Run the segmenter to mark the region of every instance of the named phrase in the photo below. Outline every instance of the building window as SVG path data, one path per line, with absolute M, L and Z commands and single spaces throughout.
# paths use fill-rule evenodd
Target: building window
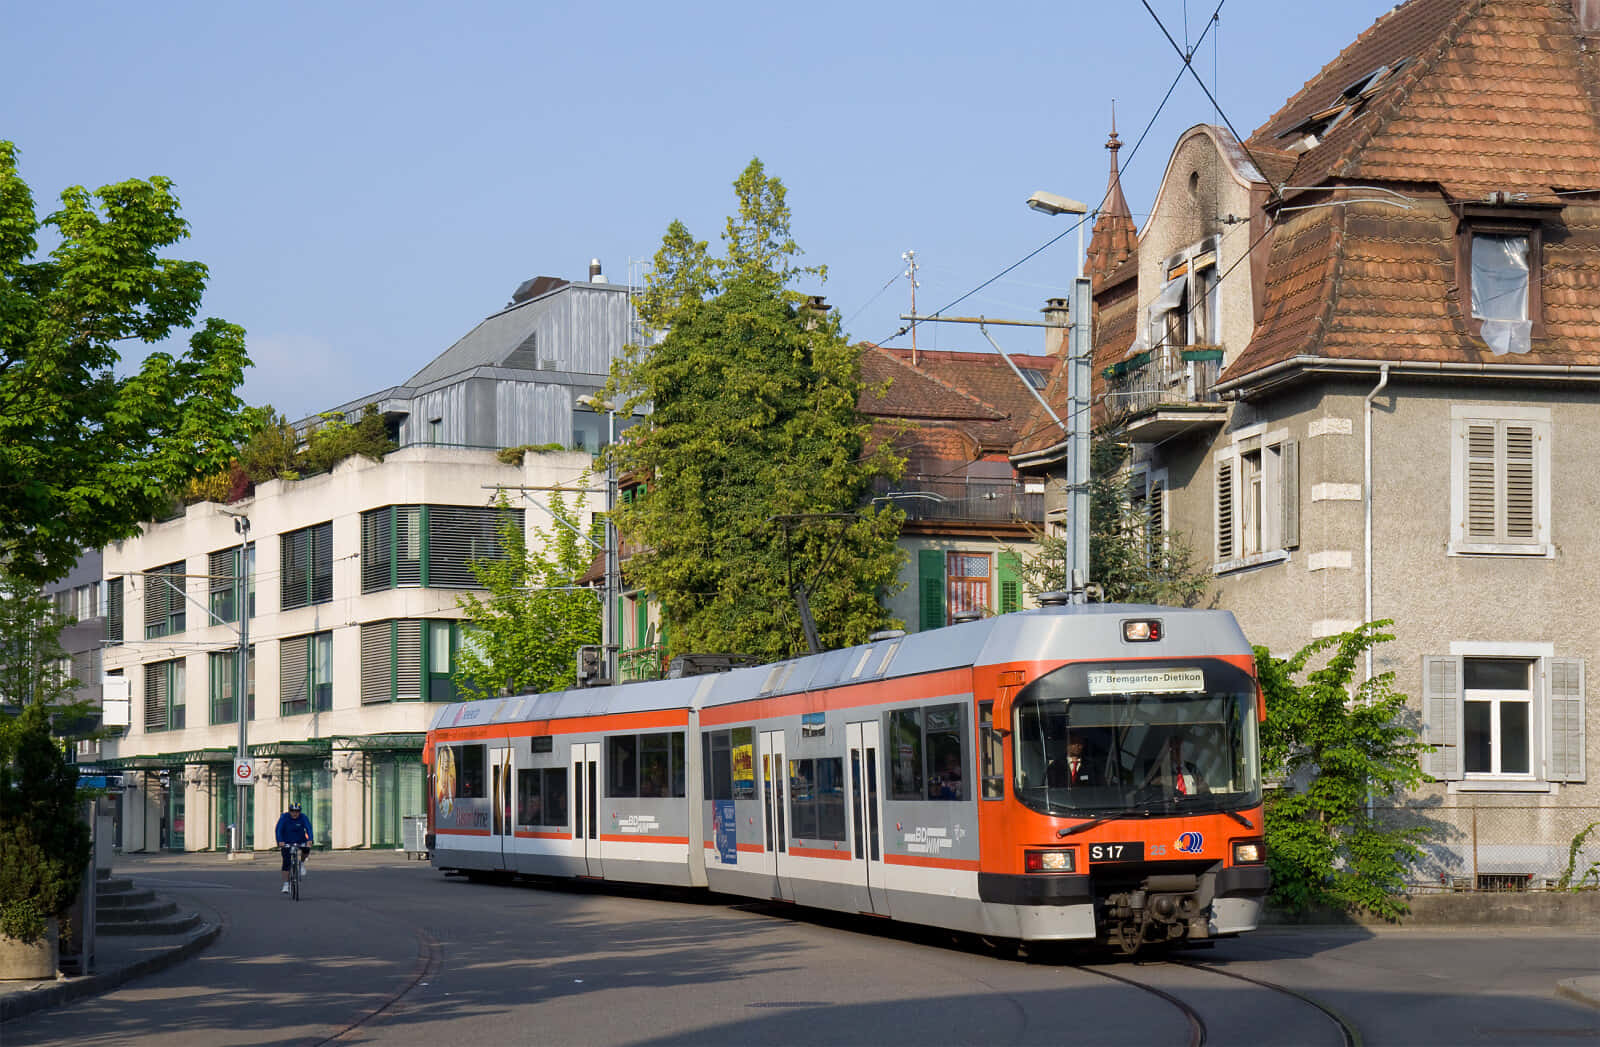
M 952 552 L 946 555 L 946 588 L 947 610 L 950 616 L 971 612 L 984 613 L 990 609 L 991 573 L 991 559 L 988 553 Z
M 1218 573 L 1283 557 L 1289 549 L 1298 547 L 1299 519 L 1298 443 L 1282 434 L 1259 434 L 1238 436 L 1233 443 L 1214 457 L 1216 562 L 1214 568 Z
M 1555 657 L 1535 646 L 1507 644 L 1461 644 L 1452 656 L 1432 656 L 1424 659 L 1424 740 L 1430 747 L 1425 755 L 1424 768 L 1437 779 L 1464 783 L 1465 787 L 1515 787 L 1520 783 L 1575 782 L 1585 781 L 1584 663 L 1582 658 Z
M 1165 521 L 1166 513 L 1166 470 L 1152 470 L 1142 466 L 1135 469 L 1130 476 L 1127 494 L 1130 511 L 1126 530 L 1130 538 L 1141 540 L 1145 548 L 1148 565 L 1158 569 L 1162 562 L 1167 540 Z
M 215 551 L 209 555 L 209 608 L 213 621 L 228 623 L 238 621 L 242 593 L 247 616 L 255 617 L 255 548 L 252 542 L 245 547 L 244 570 L 240 569 L 240 549 L 236 547 Z
M 149 733 L 183 729 L 186 725 L 185 664 L 182 659 L 147 664 L 145 668 L 144 717 L 144 730 Z
M 331 601 L 333 595 L 332 572 L 332 522 L 325 522 L 281 535 L 281 609 L 286 611 Z
M 454 702 L 461 697 L 453 677 L 463 639 L 462 624 L 456 621 L 431 620 L 422 623 L 424 628 L 423 671 L 427 684 L 426 696 L 429 701 Z
M 1542 229 L 1539 219 L 1520 209 L 1466 205 L 1457 237 L 1457 268 L 1467 286 L 1462 299 L 1470 303 L 1469 329 L 1480 336 L 1495 354 L 1528 353 L 1531 338 L 1544 337 L 1542 298 Z
M 185 563 L 180 561 L 145 572 L 143 576 L 145 638 L 150 639 L 170 635 L 184 631 L 186 615 L 185 580 Z
M 422 700 L 452 702 L 463 699 L 464 693 L 454 679 L 461 652 L 471 642 L 462 622 L 451 620 L 387 620 L 362 624 L 361 629 L 361 700 L 363 704 Z
M 475 506 L 393 505 L 362 513 L 362 592 L 372 592 L 407 586 L 468 589 L 482 588 L 470 566 L 475 562 L 505 559 L 502 531 L 508 524 L 520 541 L 524 539 L 524 515 L 522 510 Z
M 332 710 L 332 632 L 322 632 L 284 639 L 280 643 L 280 714 L 285 716 Z
M 210 724 L 237 723 L 237 706 L 235 700 L 238 656 L 236 651 L 211 653 L 209 661 Z M 253 645 L 247 654 L 246 713 L 248 720 L 255 720 L 255 658 Z
M 1452 406 L 1451 533 L 1449 553 L 1459 554 L 1553 555 L 1549 530 L 1551 489 L 1550 464 L 1551 423 L 1549 409 L 1526 407 L 1484 407 L 1458 405 Z

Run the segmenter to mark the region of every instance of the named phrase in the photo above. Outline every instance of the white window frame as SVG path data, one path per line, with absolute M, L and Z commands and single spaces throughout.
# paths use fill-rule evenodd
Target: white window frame
M 1291 440 L 1287 429 L 1267 431 L 1263 424 L 1241 428 L 1233 436 L 1230 444 L 1213 455 L 1213 572 L 1218 574 L 1290 559 L 1290 549 L 1298 547 L 1299 484 L 1298 479 L 1298 441 Z M 1229 548 L 1221 549 L 1225 513 L 1231 522 Z M 1221 479 L 1223 470 L 1227 469 L 1228 499 L 1225 507 Z M 1258 461 L 1258 472 L 1247 477 L 1246 464 Z M 1292 508 L 1286 504 L 1291 497 L 1295 500 Z
M 1454 404 L 1451 408 L 1450 535 L 1446 554 L 1454 556 L 1489 555 L 1554 557 L 1550 531 L 1551 505 L 1551 440 L 1553 431 L 1550 408 L 1531 406 Z M 1494 424 L 1499 434 L 1507 423 L 1525 423 L 1534 430 L 1534 510 L 1536 517 L 1534 541 L 1528 542 L 1486 542 L 1469 540 L 1467 525 L 1468 499 L 1468 431 L 1473 424 Z M 1497 467 L 1495 496 L 1497 516 L 1504 516 L 1506 496 L 1502 467 Z
M 1478 642 L 1461 641 L 1450 643 L 1449 654 L 1458 660 L 1455 688 L 1456 722 L 1464 740 L 1466 688 L 1464 678 L 1464 661 L 1472 659 L 1518 659 L 1532 662 L 1530 685 L 1530 772 L 1526 774 L 1510 774 L 1475 772 L 1469 775 L 1464 768 L 1465 752 L 1457 749 L 1457 777 L 1448 781 L 1447 792 L 1526 792 L 1549 793 L 1560 787 L 1548 779 L 1552 742 L 1550 735 L 1550 661 L 1555 655 L 1554 643 Z

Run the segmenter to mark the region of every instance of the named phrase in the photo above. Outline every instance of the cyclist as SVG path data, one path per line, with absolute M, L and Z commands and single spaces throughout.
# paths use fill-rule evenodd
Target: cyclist
M 298 846 L 302 864 L 308 856 L 314 836 L 311 821 L 303 814 L 300 802 L 294 800 L 280 817 L 275 827 L 275 838 L 282 855 L 282 882 L 281 893 L 290 894 L 291 847 Z

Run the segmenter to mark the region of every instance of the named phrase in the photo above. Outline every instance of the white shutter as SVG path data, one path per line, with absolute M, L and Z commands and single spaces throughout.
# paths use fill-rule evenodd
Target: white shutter
M 1492 423 L 1472 423 L 1467 425 L 1465 435 L 1466 487 L 1464 531 L 1468 541 L 1489 543 L 1497 540 L 1496 511 L 1496 426 Z
M 305 711 L 305 707 L 297 703 L 307 703 L 308 655 L 308 635 L 283 639 L 279 644 L 280 674 L 280 701 L 286 707 L 292 707 L 298 711 Z
M 419 700 L 423 697 L 421 668 L 422 660 L 422 622 L 415 620 L 402 620 L 397 623 L 397 635 L 395 655 L 396 669 L 396 699 L 401 700 Z
M 1462 778 L 1460 753 L 1462 745 L 1461 733 L 1460 658 L 1452 656 L 1425 656 L 1423 660 L 1423 698 L 1424 726 L 1423 741 L 1430 747 L 1423 755 L 1423 770 L 1436 780 L 1458 780 Z
M 1534 430 L 1530 425 L 1513 425 L 1504 426 L 1504 540 L 1510 543 L 1531 544 L 1538 539 L 1536 465 L 1536 445 Z
M 1280 548 L 1292 549 L 1299 547 L 1299 498 L 1300 492 L 1298 458 L 1298 441 L 1288 440 L 1283 443 L 1281 449 L 1281 537 Z
M 389 620 L 371 623 L 363 623 L 361 627 L 361 703 L 366 704 L 386 702 L 392 700 L 392 642 L 393 623 Z
M 1586 780 L 1585 754 L 1584 661 L 1580 658 L 1552 658 L 1549 663 L 1549 732 L 1551 740 L 1550 761 L 1547 778 L 1552 781 L 1581 782 Z
M 145 666 L 144 712 L 144 729 L 147 733 L 167 730 L 168 725 L 167 712 L 167 663 L 156 663 Z

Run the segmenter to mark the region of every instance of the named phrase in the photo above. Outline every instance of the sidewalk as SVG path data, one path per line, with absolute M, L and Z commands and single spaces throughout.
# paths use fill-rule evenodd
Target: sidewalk
M 109 935 L 96 938 L 93 971 L 88 975 L 40 981 L 0 981 L 0 1022 L 91 995 L 103 993 L 141 976 L 168 968 L 195 954 L 215 941 L 222 929 L 220 918 L 201 909 L 202 923 L 184 934 L 129 935 Z

